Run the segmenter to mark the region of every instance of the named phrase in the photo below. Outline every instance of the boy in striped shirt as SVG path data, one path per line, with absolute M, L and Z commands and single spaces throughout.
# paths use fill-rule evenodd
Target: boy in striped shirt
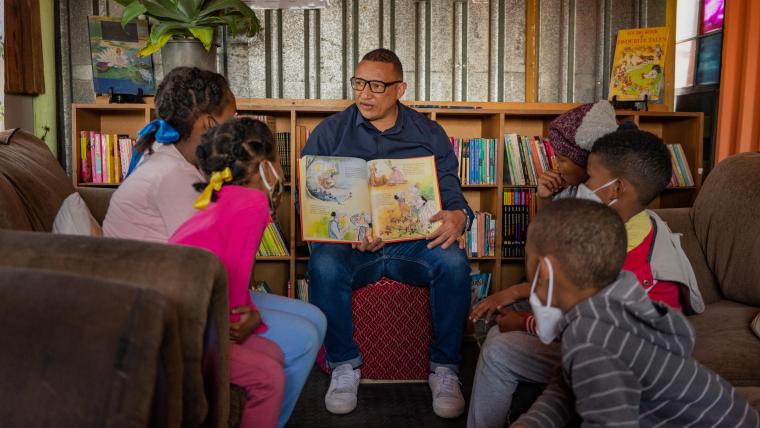
M 592 200 L 611 207 L 624 220 L 627 238 L 627 253 L 622 269 L 633 273 L 642 288 L 650 298 L 687 313 L 701 313 L 705 308 L 690 264 L 680 245 L 679 237 L 671 232 L 666 223 L 646 207 L 661 193 L 670 180 L 672 169 L 669 151 L 658 137 L 650 133 L 637 130 L 625 129 L 604 135 L 594 143 L 587 161 L 588 180 L 577 188 L 574 198 Z M 472 428 L 503 427 L 511 403 L 511 399 L 518 382 L 548 383 L 559 361 L 560 348 L 558 343 L 542 344 L 536 336 L 536 320 L 526 300 L 529 296 L 530 284 L 520 284 L 494 294 L 473 309 L 472 318 L 491 317 L 493 312 L 497 313 L 498 329 L 492 328 L 481 351 L 474 383 L 467 425 Z
M 530 409 L 511 427 L 564 427 L 578 415 L 585 426 L 680 426 L 760 427 L 760 415 L 735 390 L 728 382 L 690 357 L 694 342 L 694 333 L 688 321 L 679 311 L 660 302 L 652 301 L 633 273 L 620 270 L 626 257 L 626 229 L 618 214 L 604 205 L 584 200 L 568 199 L 555 202 L 540 211 L 529 227 L 526 249 L 526 265 L 533 280 L 530 293 L 530 304 L 536 320 L 538 337 L 545 343 L 560 339 L 561 365 L 552 382 Z

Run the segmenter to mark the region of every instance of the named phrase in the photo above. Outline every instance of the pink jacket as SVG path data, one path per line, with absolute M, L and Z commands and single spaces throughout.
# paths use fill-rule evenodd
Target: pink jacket
M 208 250 L 219 258 L 227 270 L 229 302 L 230 308 L 245 305 L 255 309 L 248 289 L 255 260 L 255 255 L 261 241 L 264 231 L 270 220 L 268 200 L 266 194 L 260 191 L 236 185 L 224 185 L 218 193 L 218 199 L 205 209 L 199 211 L 177 229 L 168 241 L 171 243 L 197 247 Z M 240 316 L 230 314 L 230 322 L 236 322 Z M 261 333 L 267 329 L 263 322 L 256 333 Z

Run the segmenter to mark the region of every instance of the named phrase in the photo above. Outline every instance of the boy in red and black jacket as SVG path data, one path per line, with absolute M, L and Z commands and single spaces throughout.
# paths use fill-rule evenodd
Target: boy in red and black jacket
M 587 171 L 589 179 L 580 186 L 575 197 L 594 200 L 609 206 L 619 214 L 625 223 L 628 245 L 623 269 L 633 272 L 651 299 L 662 302 L 686 313 L 700 313 L 705 309 L 691 265 L 681 247 L 679 235 L 672 233 L 665 222 L 646 207 L 664 190 L 671 178 L 672 166 L 668 149 L 659 138 L 650 133 L 637 130 L 622 130 L 605 135 L 595 143 L 588 158 Z M 559 362 L 560 350 L 557 342 L 543 344 L 535 335 L 535 319 L 524 301 L 530 295 L 530 284 L 519 284 L 491 296 L 473 309 L 472 319 L 489 318 L 495 314 L 498 328 L 492 328 L 481 351 L 474 382 L 468 420 L 468 427 L 503 426 L 518 382 L 548 383 Z M 576 257 L 585 257 L 581 252 Z

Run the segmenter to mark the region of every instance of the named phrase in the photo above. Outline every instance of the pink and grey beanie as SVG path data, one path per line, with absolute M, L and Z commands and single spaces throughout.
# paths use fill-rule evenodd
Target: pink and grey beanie
M 608 101 L 603 100 L 593 104 L 585 104 L 563 113 L 549 124 L 549 139 L 555 152 L 568 158 L 581 167 L 585 168 L 587 164 L 587 158 L 595 142 L 601 137 L 618 129 L 618 125 L 613 107 Z

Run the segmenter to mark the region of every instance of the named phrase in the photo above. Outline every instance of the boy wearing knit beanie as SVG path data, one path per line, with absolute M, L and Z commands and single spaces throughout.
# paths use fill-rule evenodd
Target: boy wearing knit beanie
M 617 130 L 618 126 L 613 107 L 608 101 L 603 100 L 596 103 L 584 104 L 564 113 L 551 122 L 549 126 L 549 141 L 555 154 L 559 171 L 547 170 L 539 177 L 537 191 L 539 208 L 553 198 L 558 199 L 569 197 L 575 197 L 577 186 L 585 181 L 588 177 L 586 171 L 587 159 L 595 141 L 605 135 Z

